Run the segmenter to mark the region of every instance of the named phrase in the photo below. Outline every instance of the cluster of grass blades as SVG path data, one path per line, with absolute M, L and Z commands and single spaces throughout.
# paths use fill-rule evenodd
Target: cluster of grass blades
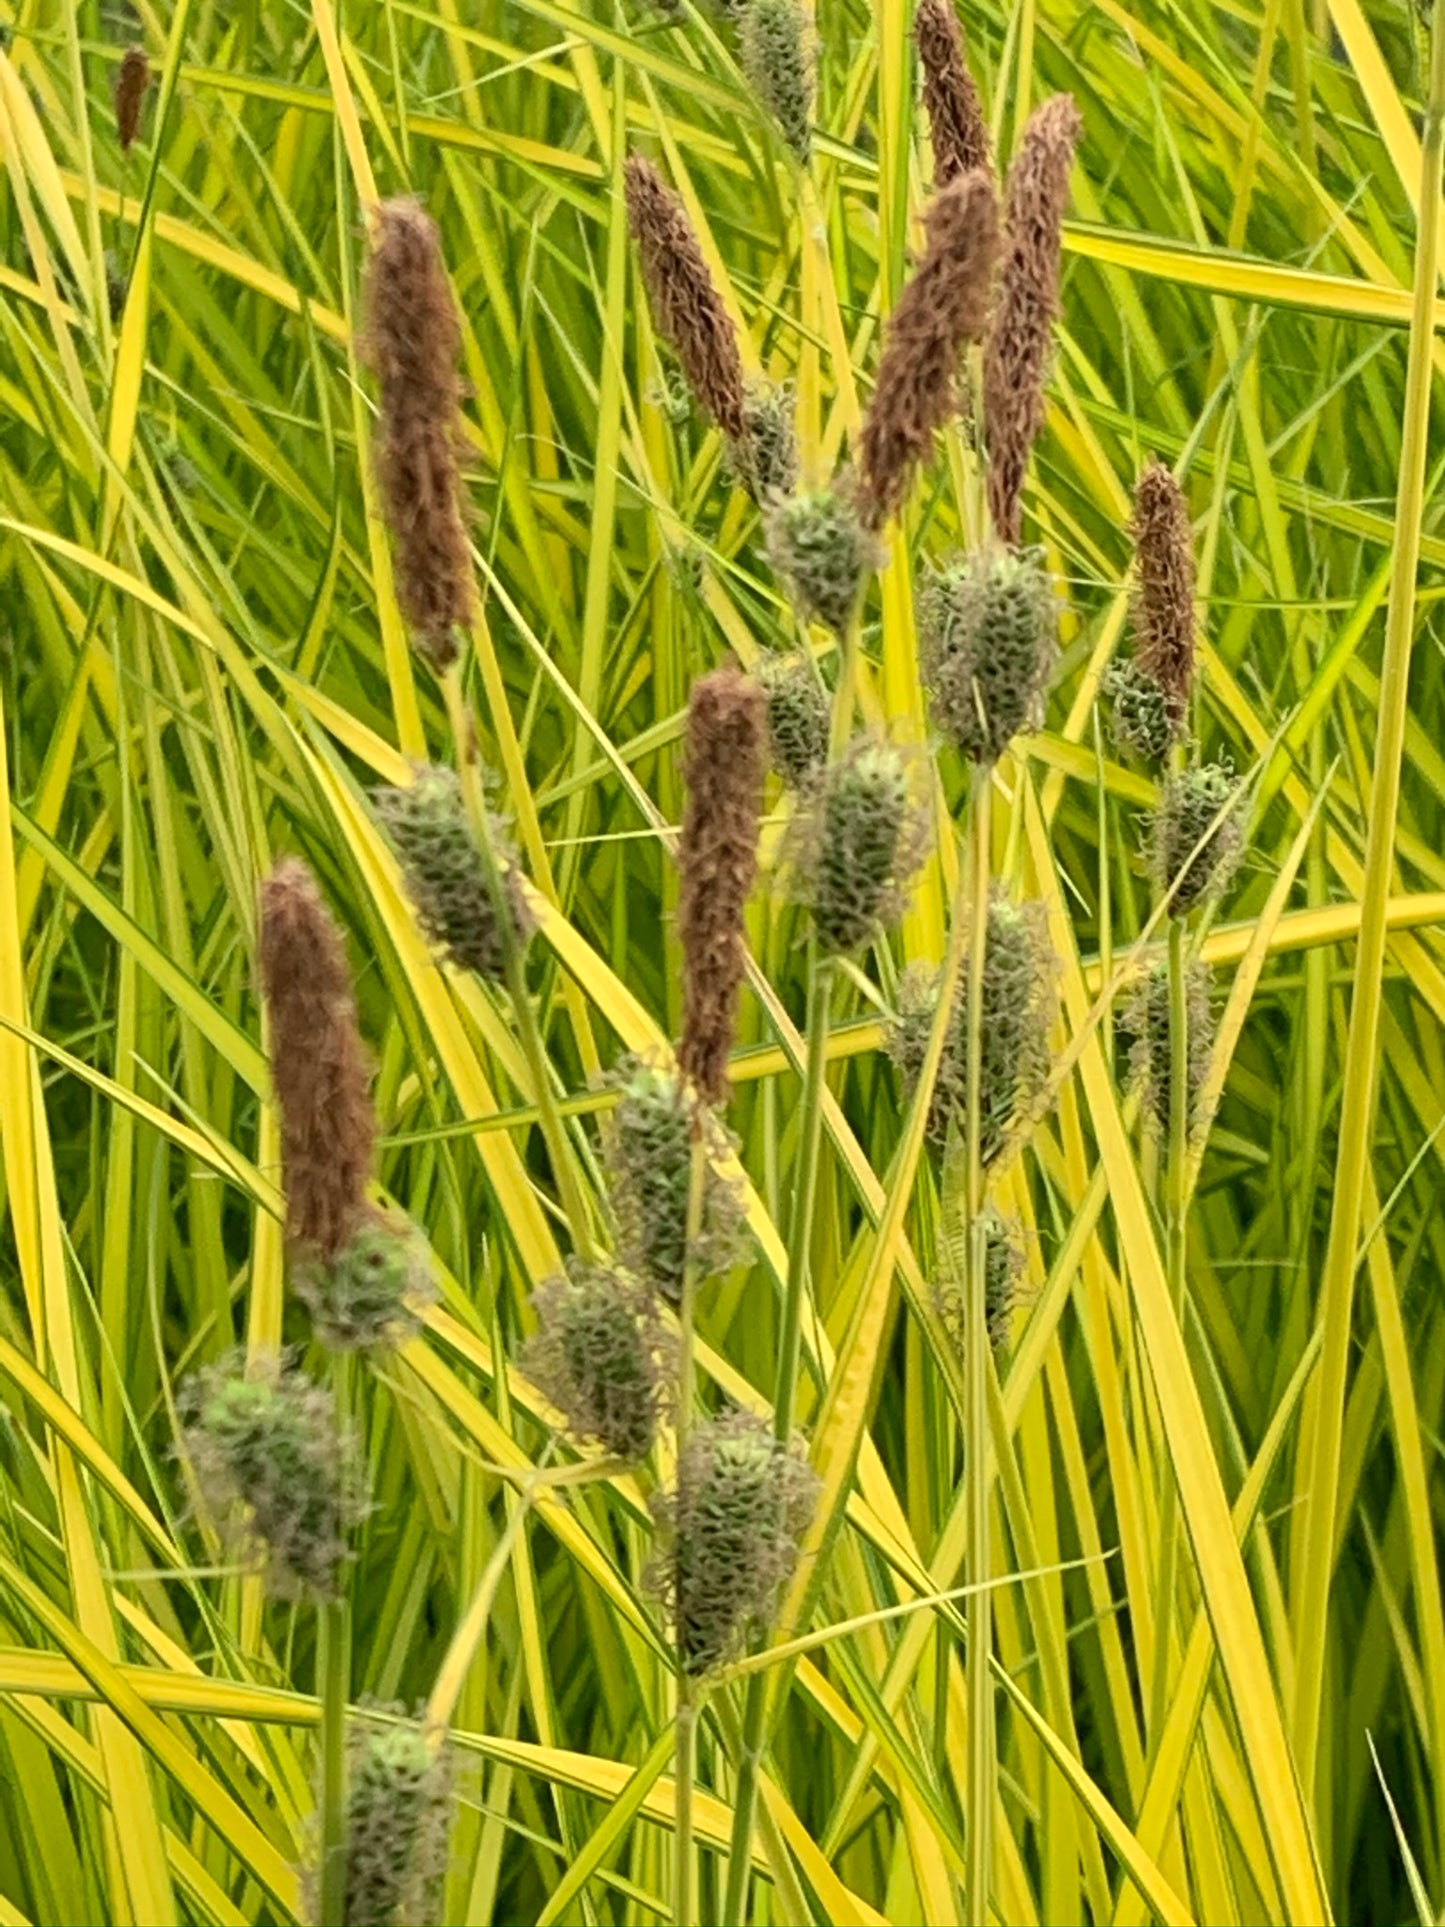
M 1445 561 L 1430 413 L 1437 344 L 1445 31 L 1384 0 L 982 0 L 960 15 L 1001 184 L 1038 103 L 1067 92 L 1080 110 L 1045 419 L 1022 492 L 1022 535 L 1060 604 L 1048 699 L 980 778 L 925 703 L 926 604 L 987 526 L 978 412 L 949 420 L 895 516 L 845 634 L 799 620 L 765 512 L 785 394 L 806 491 L 857 465 L 889 320 L 922 259 L 936 172 L 908 6 L 632 0 L 0 0 L 0 1405 L 0 1922 L 579 1921 L 1433 1922 L 1445 1911 L 1445 1622 L 1435 1545 L 1445 1393 L 1445 676 L 1434 628 Z M 807 905 L 798 790 L 768 778 L 724 1128 L 691 1128 L 681 1259 L 641 1321 L 576 1334 L 628 1238 L 623 1110 L 655 1105 L 685 1020 L 677 855 L 690 690 L 729 658 L 768 690 L 801 775 L 857 731 L 897 746 L 927 829 L 894 926 L 832 956 Z M 286 1239 L 282 1064 L 261 998 L 260 880 L 299 855 L 344 938 L 377 1135 L 342 1188 L 408 1293 L 365 1357 Z M 391 537 L 363 283 L 384 201 L 426 207 L 457 306 L 467 583 L 456 663 L 418 621 Z M 288 1587 L 222 1527 L 195 1425 L 236 1445 L 285 1348 L 299 1412 L 341 1414 L 354 1443 L 343 1583 Z M 1142 642 L 1130 521 L 1151 460 L 1181 485 L 1200 628 L 1183 745 L 1139 757 L 1108 726 Z M 628 230 L 630 155 L 675 193 L 741 355 L 746 438 L 690 398 Z M 1006 1040 L 938 1004 L 936 978 L 975 983 L 985 933 L 1021 903 L 1047 967 L 1040 1075 L 986 1154 L 976 1086 Z M 770 1489 L 803 1555 L 763 1564 L 749 1641 L 679 1604 L 679 1544 L 723 1467 L 736 1493 Z M 1174 916 L 1165 886 L 1225 832 L 1243 844 L 1227 896 Z M 449 820 L 412 845 L 449 870 L 419 911 L 402 873 L 421 765 Z M 602 1355 L 669 1399 L 618 1415 L 583 1378 Z M 1177 834 L 1161 880 L 1142 826 L 1163 800 Z M 713 1240 L 713 1185 L 743 1222 Z

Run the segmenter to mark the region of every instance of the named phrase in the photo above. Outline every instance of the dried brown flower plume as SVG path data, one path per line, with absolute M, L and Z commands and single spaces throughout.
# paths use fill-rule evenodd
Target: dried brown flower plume
M 139 46 L 130 46 L 124 55 L 117 76 L 114 92 L 114 103 L 118 136 L 123 154 L 127 153 L 137 137 L 142 106 L 150 81 L 150 65 L 144 49 Z
M 365 1055 L 357 1027 L 356 1009 L 341 936 L 323 904 L 311 872 L 296 858 L 279 863 L 261 887 L 260 973 L 269 1014 L 272 1079 L 281 1113 L 283 1171 L 287 1202 L 287 1231 L 292 1244 L 329 1261 L 336 1257 L 365 1214 L 374 1130 Z
M 377 207 L 366 279 L 363 350 L 380 383 L 380 410 L 374 450 L 385 514 L 395 547 L 397 598 L 419 651 L 440 671 L 455 659 L 457 630 L 470 623 L 474 601 L 458 461 L 460 437 L 458 360 L 461 326 L 442 260 L 436 226 L 416 201 L 398 197 Z
M 1137 664 L 1160 689 L 1172 734 L 1177 739 L 1185 727 L 1195 659 L 1194 570 L 1191 521 L 1184 495 L 1168 466 L 1154 460 L 1144 468 L 1136 488 L 1131 532 L 1136 550 L 1137 578 L 1134 611 Z
M 653 164 L 635 154 L 625 162 L 625 186 L 629 225 L 640 250 L 642 270 L 654 323 L 678 357 L 694 396 L 732 442 L 743 445 L 747 441 L 746 386 L 734 328 L 679 198 L 667 187 Z
M 992 172 L 990 140 L 977 89 L 968 68 L 962 31 L 950 0 L 920 0 L 915 15 L 915 38 L 923 73 L 923 95 L 929 123 L 934 164 L 934 186 L 939 190 L 963 173 L 976 169 Z
M 730 666 L 697 679 L 690 692 L 684 769 L 689 793 L 679 848 L 680 894 L 678 926 L 683 952 L 683 1021 L 678 1063 L 709 1104 L 723 1103 L 728 1091 L 727 1065 L 732 1045 L 737 995 L 745 967 L 744 908 L 754 881 L 767 737 L 767 699 L 762 687 Z
M 914 467 L 929 455 L 935 430 L 943 426 L 957 407 L 957 378 L 964 345 L 982 338 L 987 322 L 993 268 L 998 248 L 997 206 L 993 185 L 987 174 L 975 169 L 941 189 L 925 214 L 926 252 L 889 318 L 875 391 L 861 434 L 859 508 L 865 526 L 877 531 L 904 503 Z
M 1043 386 L 1048 366 L 1052 326 L 1058 312 L 1060 234 L 1069 172 L 1083 123 L 1072 97 L 1062 93 L 1045 102 L 1031 117 L 1009 176 L 1004 240 L 997 299 L 984 355 L 984 410 L 988 463 L 988 499 L 995 531 L 1001 541 L 1016 547 L 1020 539 L 1022 486 L 1030 453 L 1044 418 Z

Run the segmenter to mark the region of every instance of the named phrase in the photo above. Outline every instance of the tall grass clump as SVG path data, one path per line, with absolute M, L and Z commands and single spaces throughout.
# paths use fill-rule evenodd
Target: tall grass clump
M 0 7 L 0 1165 L 0 1919 L 255 1923 L 1280 1922 L 1439 1920 L 1445 1907 L 1445 1640 L 1434 1443 L 1444 1432 L 1445 840 L 1436 384 L 1445 21 L 1371 0 L 1219 11 L 1200 0 L 883 5 L 239 6 Z

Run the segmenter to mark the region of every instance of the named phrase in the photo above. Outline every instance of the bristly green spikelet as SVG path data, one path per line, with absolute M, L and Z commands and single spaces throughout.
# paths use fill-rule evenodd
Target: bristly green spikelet
M 523 1349 L 521 1367 L 565 1418 L 569 1432 L 578 1440 L 598 1442 L 610 1455 L 632 1464 L 645 1458 L 653 1446 L 663 1402 L 665 1345 L 663 1331 L 646 1292 L 616 1268 L 573 1261 L 566 1275 L 549 1279 L 532 1295 L 540 1329 Z
M 826 956 L 843 955 L 861 948 L 902 914 L 905 887 L 923 853 L 920 816 L 912 801 L 905 757 L 890 745 L 859 738 L 840 760 L 824 769 L 794 823 L 794 860 L 801 896 L 811 910 L 817 941 Z
M 437 1289 L 425 1243 L 411 1226 L 375 1210 L 368 1210 L 342 1248 L 328 1261 L 313 1253 L 294 1259 L 290 1276 L 294 1291 L 308 1308 L 319 1342 L 335 1352 L 403 1345 L 421 1330 L 420 1311 L 436 1299 Z
M 347 1825 L 346 1927 L 422 1927 L 435 1919 L 452 1813 L 449 1763 L 444 1752 L 431 1746 L 418 1726 L 408 1723 L 380 1729 L 354 1731 L 350 1749 Z
M 801 1539 L 816 1503 L 818 1480 L 805 1460 L 752 1415 L 736 1409 L 692 1430 L 680 1460 L 675 1493 L 655 1501 L 663 1545 L 652 1576 L 668 1607 L 685 1671 L 694 1677 L 708 1673 L 744 1649 L 753 1625 L 765 1622 L 797 1563 Z
M 688 1255 L 687 1227 L 694 1103 L 678 1072 L 628 1058 L 613 1073 L 621 1095 L 612 1115 L 608 1146 L 622 1247 L 629 1269 L 673 1304 L 680 1302 Z M 719 1274 L 733 1263 L 740 1246 L 741 1207 L 735 1188 L 717 1175 L 710 1158 L 729 1144 L 717 1120 L 704 1111 L 701 1118 L 710 1141 L 701 1235 L 692 1253 L 700 1279 Z
M 421 925 L 428 937 L 459 967 L 471 969 L 488 982 L 500 985 L 506 976 L 503 940 L 455 771 L 434 765 L 423 765 L 409 786 L 380 788 L 372 794 L 376 811 L 394 846 Z M 515 938 L 525 941 L 532 925 L 501 828 L 493 818 L 493 849 L 508 865 L 503 882 Z
M 994 1210 L 988 1208 L 982 1213 L 986 1320 L 990 1341 L 996 1351 L 1007 1345 L 1010 1316 L 1020 1298 L 1019 1282 L 1023 1268 L 1023 1253 L 1008 1225 Z M 965 1282 L 967 1276 L 965 1242 L 970 1233 L 966 1217 L 941 1240 L 939 1273 L 933 1296 L 942 1324 L 960 1357 L 966 1353 L 968 1328 Z
M 1134 658 L 1120 656 L 1108 665 L 1102 681 L 1102 691 L 1108 710 L 1110 732 L 1116 743 L 1145 761 L 1156 765 L 1164 761 L 1175 739 L 1169 711 L 1162 689 Z
M 1169 775 L 1152 823 L 1151 868 L 1161 890 L 1172 890 L 1170 914 L 1183 917 L 1203 901 L 1220 898 L 1233 877 L 1243 853 L 1242 808 L 1233 771 L 1223 764 L 1206 764 Z
M 951 742 L 974 762 L 992 763 L 1002 755 L 1016 734 L 1037 724 L 1056 653 L 1056 604 L 1040 550 L 989 550 L 938 569 L 926 568 L 917 598 L 920 647 L 935 722 Z
M 1168 965 L 1160 962 L 1139 982 L 1121 1014 L 1119 1028 L 1128 1052 L 1130 1080 L 1139 1091 L 1146 1113 L 1161 1134 L 1168 1136 L 1172 1099 Z M 1189 1126 L 1194 1130 L 1201 1122 L 1198 1100 L 1210 1067 L 1214 1043 L 1214 1024 L 1209 995 L 1209 972 L 1205 966 L 1195 962 L 1186 975 L 1189 1106 Z
M 798 473 L 794 394 L 790 383 L 750 382 L 744 401 L 744 435 L 728 447 L 731 471 L 760 508 L 767 508 L 774 500 L 791 495 L 797 485 Z
M 767 721 L 771 763 L 785 784 L 794 790 L 806 787 L 826 762 L 830 714 L 828 696 L 816 669 L 801 652 L 765 659 L 758 673 L 767 697 Z
M 774 504 L 766 519 L 769 553 L 802 618 L 821 622 L 840 637 L 846 633 L 860 601 L 868 576 L 878 564 L 880 552 L 874 538 L 864 529 L 851 490 L 837 485 L 798 493 Z
M 997 893 L 989 906 L 981 1012 L 980 1152 L 985 1165 L 994 1162 L 1009 1144 L 1018 1126 L 1032 1116 L 1048 1076 L 1047 1032 L 1050 1014 L 1050 967 L 1042 916 L 1037 905 L 1016 906 Z M 962 1134 L 967 1119 L 966 977 L 955 999 L 929 1109 L 927 1127 L 929 1142 L 941 1153 L 952 1129 Z M 901 980 L 898 1013 L 889 1030 L 889 1053 L 911 1093 L 922 1069 L 938 997 L 936 978 L 914 967 Z
M 333 1396 L 294 1368 L 275 1358 L 256 1362 L 247 1372 L 239 1363 L 225 1362 L 198 1372 L 183 1389 L 184 1448 L 208 1503 L 219 1512 L 239 1503 L 249 1514 L 248 1536 L 263 1550 L 273 1588 L 284 1594 L 309 1592 L 328 1599 L 338 1596 L 348 1556 L 348 1534 L 367 1511 L 354 1439 L 341 1429 Z
M 784 139 L 801 166 L 810 160 L 815 74 L 815 64 L 809 26 L 798 0 L 744 0 L 740 20 L 739 51 L 741 68 L 762 105 L 774 118 Z

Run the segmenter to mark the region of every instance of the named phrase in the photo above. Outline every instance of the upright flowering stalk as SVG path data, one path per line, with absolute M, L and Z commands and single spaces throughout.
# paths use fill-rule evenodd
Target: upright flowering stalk
M 272 1079 L 281 1115 L 283 1175 L 289 1243 L 328 1262 L 335 1259 L 366 1214 L 374 1131 L 368 1072 L 342 939 L 305 864 L 295 858 L 279 863 L 261 886 L 260 972 L 269 1016 Z
M 151 77 L 148 57 L 142 47 L 135 45 L 127 48 L 118 71 L 114 92 L 114 102 L 117 132 L 122 153 L 127 155 L 137 136 L 142 108 Z
M 691 688 L 684 764 L 689 797 L 678 852 L 680 887 L 678 927 L 683 953 L 683 1017 L 678 1063 L 707 1104 L 722 1105 L 728 1094 L 727 1069 L 746 954 L 743 912 L 754 881 L 766 749 L 767 699 L 760 685 L 727 666 L 698 679 Z
M 957 386 L 965 346 L 984 338 L 998 238 L 996 197 L 990 176 L 977 168 L 953 179 L 937 195 L 925 214 L 926 252 L 889 318 L 875 391 L 861 432 L 859 510 L 865 526 L 875 531 L 902 506 L 915 468 L 930 455 L 934 433 L 958 410 Z
M 733 324 L 709 271 L 681 200 L 663 181 L 655 167 L 641 155 L 631 155 L 625 163 L 625 188 L 629 225 L 640 252 L 642 274 L 655 326 L 676 354 L 697 403 L 711 416 L 730 441 L 741 447 L 747 442 L 746 383 Z
M 380 406 L 373 450 L 386 518 L 394 546 L 398 601 L 418 649 L 439 672 L 457 656 L 457 633 L 471 623 L 474 599 L 458 457 L 461 443 L 459 359 L 461 330 L 434 223 L 415 200 L 398 197 L 376 208 L 364 290 L 365 328 L 361 346 L 378 379 Z
M 984 355 L 984 420 L 988 462 L 988 501 L 996 536 L 1011 548 L 1020 541 L 1022 487 L 1032 447 L 1044 419 L 1044 387 L 1058 306 L 1060 241 L 1069 171 L 1083 124 L 1071 95 L 1056 95 L 1034 111 L 1008 179 L 1004 244 L 995 305 Z
M 978 92 L 968 67 L 962 31 L 950 0 L 919 0 L 914 23 L 915 40 L 923 73 L 923 96 L 928 119 L 933 156 L 935 189 L 941 189 L 957 177 L 976 169 L 992 173 L 991 143 Z
M 1191 522 L 1184 494 L 1168 467 L 1154 460 L 1144 468 L 1136 487 L 1131 530 L 1135 548 L 1134 653 L 1111 665 L 1105 688 L 1111 703 L 1113 733 L 1120 742 L 1148 761 L 1159 763 L 1187 736 L 1196 654 L 1195 585 Z

